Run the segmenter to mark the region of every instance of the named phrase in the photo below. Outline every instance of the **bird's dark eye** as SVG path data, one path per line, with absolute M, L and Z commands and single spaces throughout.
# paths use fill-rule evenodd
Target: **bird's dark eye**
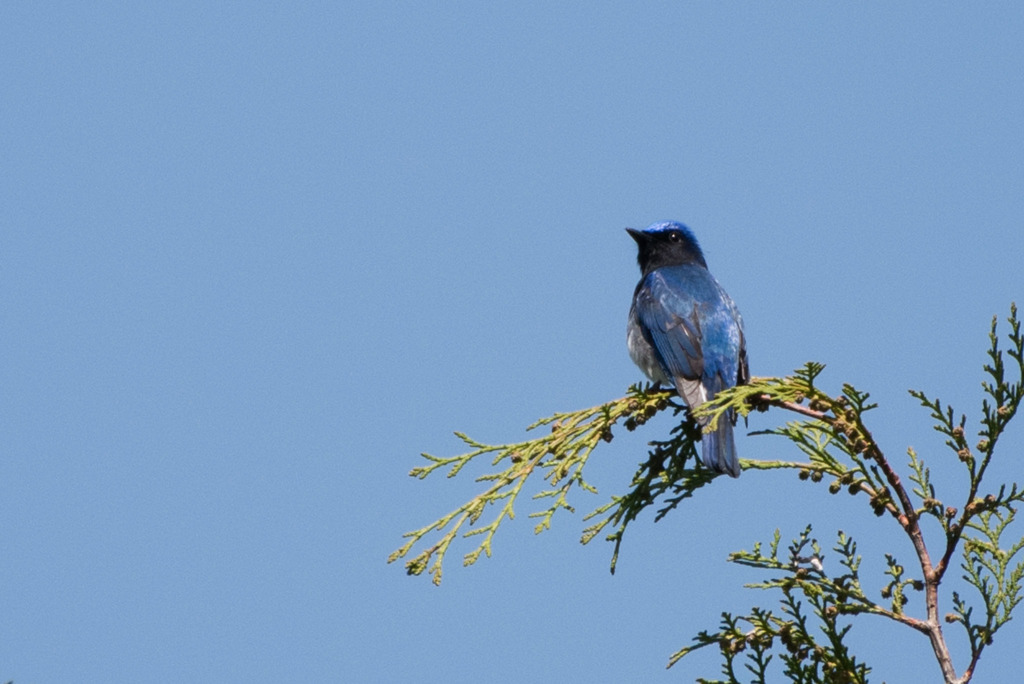
M 677 231 L 671 231 L 668 236 L 671 242 L 679 242 L 682 238 L 681 234 Z

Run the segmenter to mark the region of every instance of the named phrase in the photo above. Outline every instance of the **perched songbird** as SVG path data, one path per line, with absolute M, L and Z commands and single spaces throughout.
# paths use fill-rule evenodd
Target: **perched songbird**
M 627 329 L 627 343 L 631 358 L 652 381 L 672 386 L 691 408 L 699 406 L 723 389 L 748 382 L 749 371 L 741 316 L 733 301 L 708 270 L 701 248 L 689 228 L 678 222 L 655 223 L 644 230 L 626 229 L 639 245 L 638 262 L 643 275 L 634 292 Z M 702 463 L 712 470 L 738 477 L 740 472 L 733 434 L 736 415 L 731 410 L 727 419 L 719 419 L 716 430 L 702 435 Z M 709 422 L 705 417 L 700 421 L 702 426 Z

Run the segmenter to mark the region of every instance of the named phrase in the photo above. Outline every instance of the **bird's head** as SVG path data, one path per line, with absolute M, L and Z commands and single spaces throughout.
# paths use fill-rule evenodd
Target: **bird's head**
M 641 270 L 644 275 L 660 267 L 688 264 L 697 264 L 707 269 L 702 251 L 695 237 L 688 227 L 679 222 L 661 222 L 652 225 L 642 230 L 626 229 L 638 244 L 638 262 Z

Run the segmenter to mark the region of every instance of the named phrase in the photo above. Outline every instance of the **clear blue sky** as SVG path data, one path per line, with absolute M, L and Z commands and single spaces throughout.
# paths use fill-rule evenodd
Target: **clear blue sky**
M 495 541 L 494 557 L 463 570 L 457 546 L 441 589 L 384 561 L 404 532 L 437 518 L 475 490 L 472 482 L 409 479 L 419 451 L 454 454 L 456 428 L 489 441 L 514 441 L 534 418 L 615 398 L 641 377 L 625 353 L 624 326 L 636 272 L 634 245 L 622 228 L 670 218 L 687 222 L 701 239 L 712 270 L 744 312 L 754 375 L 781 375 L 811 359 L 827 363 L 826 386 L 851 381 L 879 400 L 874 433 L 895 459 L 912 443 L 938 472 L 954 466 L 905 389 L 923 388 L 976 415 L 988 322 L 1024 295 L 1024 4 L 965 5 L 700 4 L 404 3 L 5 3 L 0 10 L 0 529 L 0 679 L 25 684 L 56 682 L 363 682 L 688 681 L 717 673 L 715 659 L 697 657 L 665 672 L 666 658 L 725 610 L 767 604 L 770 597 L 739 588 L 756 575 L 725 562 L 726 553 L 814 521 L 826 546 L 841 528 L 860 539 L 868 579 L 881 587 L 884 549 L 911 565 L 910 545 L 858 501 L 777 473 L 722 482 L 657 525 L 641 519 L 627 537 L 617 576 L 608 575 L 609 544 L 578 545 L 582 515 L 620 491 L 664 423 L 606 445 L 593 459 L 591 478 L 601 491 L 535 538 L 526 505 Z M 854 630 L 854 642 L 881 682 L 934 682 L 939 677 L 925 638 L 877 620 Z M 975 682 L 1003 682 L 1018 672 L 1024 617 L 1000 634 Z M 1005 445 L 1018 453 L 994 467 L 992 477 L 1021 479 L 1022 425 L 1015 425 Z M 780 441 L 739 436 L 742 457 L 792 456 Z M 769 413 L 750 422 L 760 430 L 785 417 Z

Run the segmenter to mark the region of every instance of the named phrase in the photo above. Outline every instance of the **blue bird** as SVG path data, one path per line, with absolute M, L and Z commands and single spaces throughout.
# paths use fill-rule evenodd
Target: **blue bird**
M 642 276 L 635 289 L 627 327 L 627 345 L 632 360 L 653 382 L 672 386 L 691 408 L 699 406 L 724 389 L 749 382 L 749 370 L 741 316 L 733 301 L 708 270 L 701 248 L 689 228 L 678 222 L 655 223 L 644 230 L 626 229 L 638 244 L 638 261 Z M 719 419 L 716 431 L 703 434 L 701 462 L 713 471 L 739 477 L 740 469 L 732 432 L 737 416 L 730 410 L 728 420 Z M 709 419 L 703 418 L 700 423 L 705 426 Z

